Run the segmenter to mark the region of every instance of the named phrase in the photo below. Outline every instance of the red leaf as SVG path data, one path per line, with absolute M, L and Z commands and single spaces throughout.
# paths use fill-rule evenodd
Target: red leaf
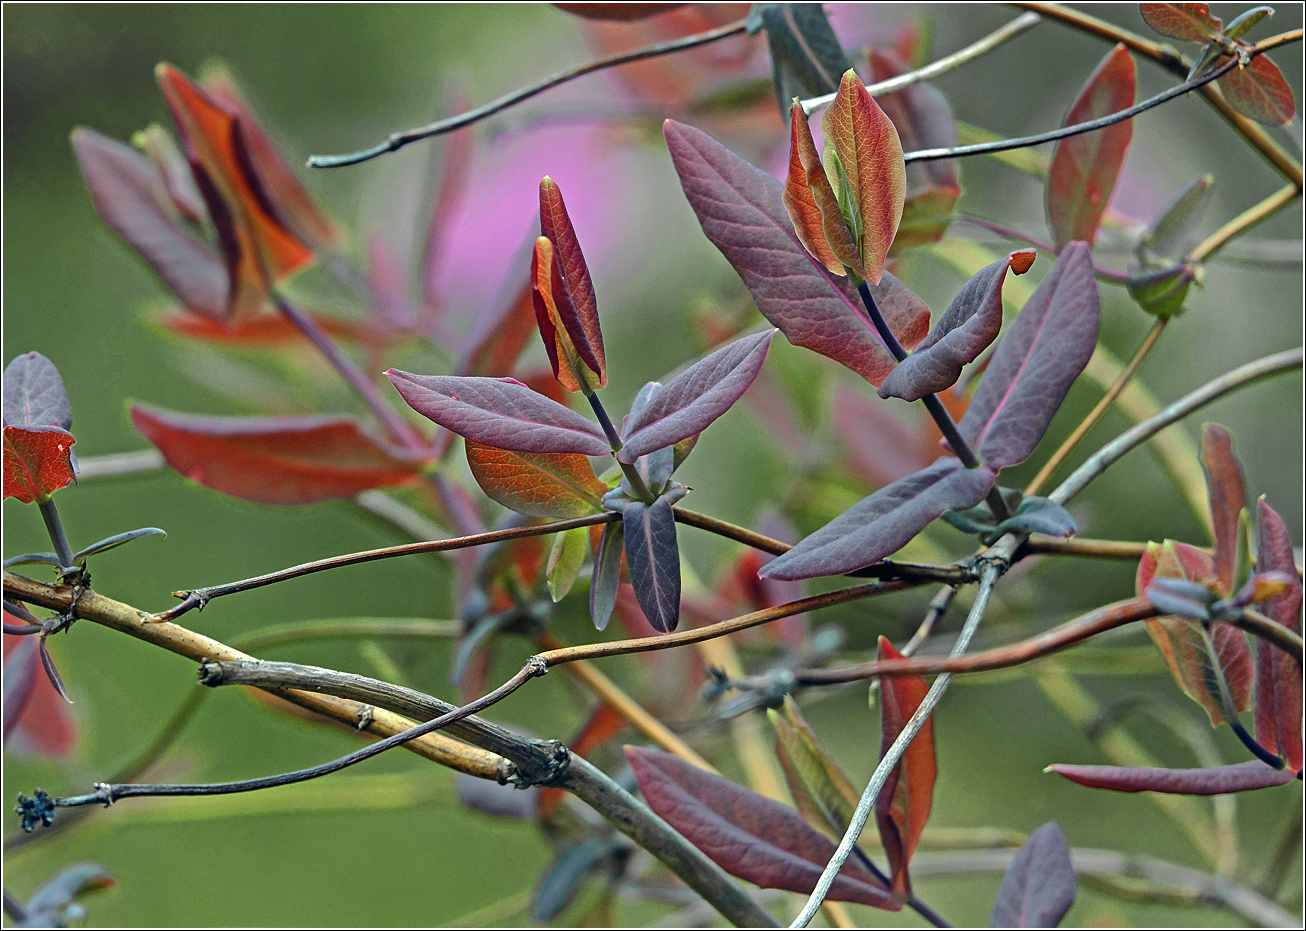
M 927 718 L 922 728 L 889 775 L 876 801 L 876 815 L 882 842 L 889 860 L 894 894 L 903 902 L 912 895 L 908 866 L 930 813 L 937 768 L 932 718 Z M 929 687 L 923 678 L 914 676 L 885 676 L 881 678 L 882 712 L 881 757 L 887 752 L 924 699 Z M 879 637 L 878 660 L 903 658 L 885 637 Z
M 5 425 L 3 429 L 3 498 L 14 497 L 25 503 L 48 499 L 51 494 L 75 480 L 70 451 L 75 441 L 71 434 L 57 428 L 27 429 Z
M 833 152 L 838 156 L 835 171 L 847 183 L 839 198 L 846 214 L 854 220 L 850 226 L 867 280 L 878 284 L 883 273 L 885 260 L 896 233 L 902 215 L 906 183 L 902 146 L 894 125 L 871 97 L 855 72 L 850 69 L 843 77 L 837 94 L 822 118 L 822 129 L 827 141 L 826 158 Z
M 1201 462 L 1206 473 L 1215 539 L 1214 552 L 1215 574 L 1220 583 L 1222 595 L 1228 596 L 1233 593 L 1236 569 L 1237 539 L 1241 512 L 1247 507 L 1246 491 L 1241 468 L 1234 454 L 1231 435 L 1222 426 L 1207 423 L 1203 429 Z
M 3 655 L 7 660 L 18 646 L 31 651 L 25 660 L 32 678 L 31 691 L 14 724 L 14 729 L 7 737 L 6 749 L 48 756 L 65 757 L 72 753 L 76 743 L 77 731 L 69 706 L 46 675 L 39 668 L 39 659 L 35 635 L 30 635 L 25 639 L 8 635 L 3 637 Z M 20 624 L 21 620 L 5 611 L 5 623 Z M 11 697 L 6 693 L 6 706 Z M 6 682 L 10 671 L 6 668 Z
M 599 372 L 583 356 L 588 355 L 593 359 L 593 352 L 581 333 L 582 344 L 575 343 L 568 321 L 576 331 L 580 330 L 576 311 L 562 274 L 560 263 L 550 240 L 542 236 L 536 240 L 531 269 L 531 291 L 537 324 L 555 376 L 560 384 L 569 391 L 591 391 L 601 386 Z
M 895 253 L 906 247 L 938 241 L 946 232 L 956 201 L 962 194 L 956 161 L 951 158 L 916 162 L 906 166 L 904 203 L 902 217 L 890 253 Z M 895 126 L 903 149 L 912 150 L 955 147 L 957 143 L 956 129 L 949 106 L 942 94 L 927 84 L 922 83 L 878 97 L 876 101 Z M 872 81 L 879 82 L 898 76 L 911 69 L 893 54 L 872 49 L 869 58 Z
M 626 751 L 641 791 L 651 809 L 730 874 L 763 887 L 809 894 L 836 849 L 835 843 L 808 825 L 793 809 L 699 769 L 667 753 L 628 747 Z M 850 901 L 896 911 L 902 904 L 853 857 L 834 880 L 827 898 L 834 901 Z
M 339 242 L 339 233 L 320 212 L 279 150 L 253 117 L 230 74 L 223 70 L 214 70 L 204 75 L 203 88 L 218 104 L 233 115 L 238 125 L 251 162 L 241 167 L 260 203 L 279 224 L 313 248 L 335 248 Z
M 160 450 L 168 464 L 189 479 L 226 494 L 261 503 L 291 505 L 353 496 L 367 489 L 404 485 L 419 478 L 426 461 L 398 453 L 368 436 L 353 419 L 325 417 L 290 418 L 206 417 L 133 406 L 130 413 L 137 429 Z
M 587 458 L 576 453 L 532 453 L 504 450 L 478 444 L 468 440 L 466 444 L 467 460 L 475 479 L 488 496 L 514 511 L 536 517 L 571 518 L 601 512 L 601 496 L 607 491 L 607 486 L 596 478 Z
M 1208 3 L 1140 3 L 1140 13 L 1149 26 L 1162 35 L 1181 40 L 1204 43 L 1222 34 L 1223 24 L 1219 18 L 1211 16 Z
M 587 265 L 559 188 L 547 175 L 540 183 L 541 234 L 551 242 L 561 276 L 553 283 L 566 291 L 569 301 L 558 301 L 558 312 L 571 310 L 560 318 L 582 361 L 598 379 L 598 387 L 606 386 L 606 367 L 596 297 Z
M 227 315 L 236 320 L 252 314 L 263 304 L 268 287 L 312 262 L 314 254 L 271 210 L 265 187 L 255 171 L 249 138 L 241 121 L 176 69 L 163 63 L 155 72 L 182 139 L 183 145 L 222 242 L 231 280 Z
M 1261 638 L 1257 638 L 1255 705 L 1254 715 L 1256 738 L 1267 749 L 1284 757 L 1290 770 L 1299 771 L 1303 768 L 1302 722 L 1303 718 L 1303 668 L 1299 660 Z M 1297 576 L 1291 538 L 1283 521 L 1262 499 L 1258 504 L 1258 541 L 1257 568 L 1259 572 L 1280 571 L 1294 582 L 1292 591 L 1268 599 L 1263 609 L 1267 616 L 1296 633 L 1301 634 L 1302 587 Z
M 1245 116 L 1263 123 L 1281 125 L 1289 123 L 1295 114 L 1295 104 L 1293 92 L 1276 65 L 1266 55 L 1258 55 L 1245 67 L 1236 68 L 1216 80 L 1232 106 Z
M 1193 795 L 1217 795 L 1287 784 L 1295 779 L 1295 773 L 1288 769 L 1276 770 L 1257 759 L 1242 763 L 1201 769 L 1174 769 L 1056 764 L 1046 768 L 1084 786 L 1127 792 L 1151 791 L 1170 794 Z
M 627 22 L 646 18 L 674 10 L 686 4 L 680 3 L 552 3 L 557 9 L 588 19 Z
M 1059 251 L 1072 241 L 1079 240 L 1092 244 L 1116 182 L 1132 137 L 1132 120 L 1126 120 L 1103 129 L 1060 140 L 1056 143 L 1049 168 L 1047 188 L 1047 209 L 1055 246 Z M 1097 67 L 1072 106 L 1063 125 L 1070 125 L 1102 117 L 1132 106 L 1135 100 L 1135 67 L 1127 48 L 1119 43 Z
M 1211 661 L 1197 623 L 1190 619 L 1174 616 L 1164 616 L 1146 621 L 1147 628 L 1180 688 L 1207 711 L 1213 726 L 1217 726 L 1225 720 L 1219 695 L 1207 672 Z M 1150 544 L 1139 566 L 1136 585 L 1136 592 L 1142 597 L 1153 578 L 1176 578 L 1205 583 L 1216 581 L 1214 560 L 1207 553 L 1187 544 L 1168 541 L 1164 545 Z M 1254 675 L 1251 657 L 1245 638 L 1240 630 L 1224 621 L 1212 625 L 1211 635 L 1216 651 L 1216 657 L 1224 674 L 1236 707 L 1240 712 L 1250 707 Z
M 209 247 L 181 230 L 168 209 L 169 199 L 157 167 L 131 147 L 86 128 L 79 128 L 72 133 L 73 147 L 96 210 L 101 219 L 141 255 L 188 310 L 220 321 L 228 315 L 230 280 L 222 261 Z

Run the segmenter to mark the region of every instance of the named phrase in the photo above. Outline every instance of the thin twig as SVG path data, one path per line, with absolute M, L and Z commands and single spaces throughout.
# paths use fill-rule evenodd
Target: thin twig
M 1060 504 L 1065 504 L 1116 461 L 1164 428 L 1228 393 L 1267 377 L 1303 367 L 1303 348 L 1297 348 L 1265 357 L 1226 373 L 1164 408 L 1155 416 L 1139 424 L 1099 450 L 1066 479 L 1049 497 Z
M 824 870 L 803 910 L 789 926 L 795 928 L 807 927 L 852 851 L 887 778 L 948 688 L 952 676 L 945 672 L 936 679 L 917 709 L 879 763 L 855 810 L 849 826 L 834 854 Z M 958 637 L 951 655 L 957 659 L 964 654 L 984 615 L 993 587 L 1000 574 L 1000 565 L 990 562 L 984 565 L 972 609 Z
M 1035 13 L 1025 13 L 968 46 L 911 72 L 867 86 L 868 92 L 873 96 L 888 94 L 939 76 L 986 54 L 1038 24 L 1040 17 Z M 834 92 L 825 95 L 800 101 L 804 114 L 809 115 L 814 111 L 829 104 L 835 97 Z
M 1124 369 L 1091 411 L 1049 459 L 1025 490 L 1025 495 L 1036 495 L 1038 491 L 1090 430 L 1125 388 L 1156 343 L 1170 318 L 1161 316 L 1152 326 Z
M 747 20 L 742 19 L 695 35 L 608 56 L 560 71 L 536 83 L 517 90 L 475 109 L 416 128 L 390 134 L 381 144 L 347 155 L 310 156 L 307 163 L 309 168 L 331 168 L 357 164 L 396 150 L 410 143 L 442 134 L 473 124 L 500 111 L 581 76 L 610 67 L 700 46 L 744 32 Z
M 1300 188 L 1294 185 L 1288 185 L 1246 210 L 1223 225 L 1190 251 L 1186 257 L 1186 261 L 1197 263 L 1203 262 L 1238 236 L 1293 202 L 1301 193 Z

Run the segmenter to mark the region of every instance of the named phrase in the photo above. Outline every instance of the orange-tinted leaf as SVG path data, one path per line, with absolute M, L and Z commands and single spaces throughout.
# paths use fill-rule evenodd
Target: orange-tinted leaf
M 353 496 L 367 489 L 404 485 L 417 479 L 422 474 L 425 460 L 400 454 L 367 435 L 353 419 L 326 417 L 280 418 L 227 417 L 202 417 L 133 405 L 130 417 L 139 431 L 160 450 L 168 464 L 189 479 L 226 494 L 262 503 L 292 505 Z
M 882 842 L 889 860 L 894 895 L 905 901 L 911 894 L 908 866 L 931 810 L 933 790 L 937 774 L 932 717 L 928 719 L 889 775 L 876 802 L 876 815 Z M 886 753 L 920 705 L 930 688 L 923 678 L 912 676 L 881 676 L 882 714 L 882 733 L 881 756 Z M 895 659 L 903 657 L 885 637 L 879 637 L 878 659 Z
M 260 203 L 284 227 L 312 248 L 333 248 L 339 244 L 339 232 L 320 212 L 279 150 L 253 117 L 230 74 L 220 68 L 206 72 L 202 81 L 204 91 L 237 119 L 252 165 L 247 165 L 245 174 L 255 191 L 261 198 Z
M 1257 638 L 1255 720 L 1256 739 L 1268 750 L 1280 754 L 1291 771 L 1300 771 L 1303 766 L 1302 722 L 1303 718 L 1303 667 L 1299 660 L 1261 638 Z M 1282 519 L 1262 499 L 1258 503 L 1258 570 L 1262 572 L 1279 571 L 1292 581 L 1293 589 L 1271 598 L 1263 606 L 1267 616 L 1296 633 L 1301 634 L 1302 587 L 1298 579 L 1291 537 Z
M 228 314 L 230 286 L 229 272 L 215 251 L 182 230 L 169 210 L 170 201 L 159 169 L 132 147 L 85 128 L 72 132 L 73 147 L 96 210 L 101 219 L 139 253 L 188 310 L 216 319 L 225 319 Z
M 1247 117 L 1260 122 L 1275 125 L 1289 124 L 1295 113 L 1295 104 L 1293 92 L 1276 65 L 1266 55 L 1258 55 L 1245 67 L 1236 68 L 1216 80 L 1220 88 L 1234 108 Z
M 1222 595 L 1233 594 L 1236 569 L 1237 539 L 1241 512 L 1247 507 L 1246 491 L 1241 468 L 1233 452 L 1232 438 L 1226 429 L 1216 424 L 1206 424 L 1203 431 L 1202 444 L 1202 464 L 1206 473 L 1215 538 L 1214 557 L 1216 578 L 1220 581 Z
M 1171 615 L 1147 620 L 1147 628 L 1175 679 L 1183 691 L 1207 711 L 1214 727 L 1225 721 L 1217 686 L 1210 676 L 1211 659 L 1197 623 L 1190 619 Z M 1167 541 L 1164 545 L 1150 544 L 1139 566 L 1136 591 L 1142 597 L 1153 578 L 1172 578 L 1218 585 L 1215 563 L 1210 555 L 1188 544 Z M 1250 653 L 1245 638 L 1240 630 L 1224 621 L 1212 625 L 1211 634 L 1218 662 L 1223 672 L 1236 708 L 1241 712 L 1250 707 L 1254 672 Z
M 1149 26 L 1162 35 L 1186 41 L 1205 43 L 1221 34 L 1223 25 L 1221 19 L 1211 16 L 1208 3 L 1140 3 L 1140 13 Z
M 565 321 L 576 317 L 576 312 L 563 278 L 558 258 L 550 240 L 542 236 L 536 240 L 532 264 L 531 292 L 538 326 L 556 378 L 569 391 L 590 391 L 597 386 L 597 373 L 583 361 Z
M 478 444 L 468 440 L 466 444 L 467 459 L 476 480 L 489 497 L 515 511 L 537 517 L 569 518 L 598 513 L 601 509 L 601 499 L 608 487 L 596 478 L 586 456 L 573 453 L 532 453 L 504 450 Z
M 1058 140 L 1048 169 L 1047 209 L 1055 246 L 1059 250 L 1072 241 L 1081 240 L 1092 244 L 1116 182 L 1132 137 L 1132 120 L 1126 120 L 1103 129 Z M 1135 67 L 1127 48 L 1119 43 L 1097 67 L 1073 104 L 1063 125 L 1071 125 L 1105 116 L 1132 106 L 1135 99 Z
M 311 263 L 313 255 L 305 243 L 272 212 L 267 193 L 254 168 L 253 145 L 241 120 L 180 72 L 166 64 L 155 69 L 158 80 L 182 138 L 182 142 L 223 243 L 233 280 L 230 313 L 236 320 L 253 311 L 268 286 Z
M 563 316 L 562 321 L 582 361 L 598 378 L 598 388 L 606 385 L 606 367 L 596 297 L 587 265 L 559 188 L 547 175 L 540 183 L 539 193 L 540 199 L 541 231 L 553 246 L 561 277 L 559 283 L 567 292 L 574 315 Z M 559 302 L 559 311 L 563 310 L 565 305 Z
M 256 317 L 229 326 L 209 318 L 190 315 L 168 315 L 159 319 L 159 324 L 170 332 L 189 339 L 241 347 L 278 348 L 295 344 L 310 345 L 302 332 L 283 314 L 261 314 Z M 338 318 L 310 315 L 320 328 L 330 336 L 365 343 L 375 340 L 377 334 L 375 328 L 368 328 Z
M 884 269 L 884 261 L 895 236 L 902 215 L 906 184 L 902 147 L 895 126 L 870 96 L 853 70 L 844 73 L 838 93 L 821 120 L 826 142 L 826 160 L 834 153 L 837 157 L 835 165 L 841 203 L 854 238 L 867 280 L 878 284 Z
M 895 253 L 904 248 L 939 240 L 947 230 L 957 200 L 962 193 L 956 161 L 951 158 L 912 163 L 906 167 L 903 214 L 890 253 Z M 878 97 L 876 101 L 895 126 L 902 146 L 906 150 L 954 147 L 957 143 L 956 129 L 948 103 L 941 93 L 927 84 L 922 83 Z M 869 56 L 872 81 L 878 82 L 899 76 L 911 69 L 894 55 L 873 49 Z
M 842 246 L 840 252 L 860 265 L 833 191 L 826 176 L 807 121 L 799 102 L 794 100 L 791 117 L 791 146 L 788 172 L 783 195 L 783 202 L 800 240 L 809 253 L 834 274 L 846 275 L 844 264 L 829 243 L 831 233 Z M 827 217 L 836 228 L 828 230 L 825 225 Z M 823 212 L 818 199 L 827 207 Z

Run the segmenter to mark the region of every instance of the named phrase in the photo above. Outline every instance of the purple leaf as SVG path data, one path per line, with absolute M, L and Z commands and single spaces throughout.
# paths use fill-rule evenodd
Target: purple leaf
M 81 863 L 66 867 L 35 891 L 24 906 L 27 913 L 23 924 L 27 927 L 68 927 L 68 919 L 76 916 L 74 900 L 85 893 L 112 887 L 116 883 L 112 874 L 97 864 Z
M 997 349 L 960 426 L 960 432 L 993 471 L 1024 461 L 1034 450 L 1073 382 L 1087 364 L 1096 344 L 1100 313 L 1100 299 L 1088 246 L 1081 241 L 1068 244 L 1051 270 L 1029 299 Z
M 957 459 L 947 457 L 916 473 L 884 487 L 855 505 L 759 571 L 763 578 L 798 579 L 844 574 L 873 564 L 895 552 L 946 511 L 971 507 L 979 503 L 993 485 L 994 473 L 986 468 L 965 470 Z
M 498 448 L 529 452 L 571 452 L 597 456 L 611 452 L 610 446 L 598 425 L 561 404 L 535 392 L 515 379 L 453 376 L 423 376 L 392 369 L 385 373 L 405 401 L 419 413 L 436 423 L 477 443 Z
M 55 689 L 65 702 L 71 703 L 64 683 L 46 646 L 44 636 L 38 638 L 38 652 L 42 666 L 50 683 Z
M 98 215 L 143 257 L 188 309 L 218 320 L 227 320 L 231 281 L 222 260 L 210 248 L 181 229 L 164 206 L 169 201 L 157 167 L 131 147 L 86 128 L 76 129 L 71 137 L 76 154 Z
M 605 630 L 615 605 L 620 579 L 624 538 L 622 521 L 614 521 L 604 526 L 595 557 L 590 592 L 590 609 L 593 622 L 598 630 Z
M 1257 637 L 1254 715 L 1256 738 L 1263 746 L 1285 758 L 1290 769 L 1299 771 L 1303 765 L 1302 719 L 1303 715 L 1303 668 L 1301 662 L 1263 639 Z M 1263 610 L 1267 616 L 1296 633 L 1301 634 L 1302 588 L 1297 578 L 1291 537 L 1282 519 L 1261 499 L 1258 503 L 1258 570 L 1282 572 L 1293 581 L 1293 590 L 1266 600 Z
M 638 457 L 669 446 L 698 433 L 727 411 L 743 394 L 756 378 L 765 360 L 775 330 L 742 338 L 714 352 L 686 370 L 656 392 L 647 405 L 631 417 L 625 427 L 624 445 L 616 454 L 620 462 L 631 463 Z
M 1019 251 L 982 269 L 964 285 L 937 323 L 912 355 L 898 365 L 881 384 L 878 392 L 881 398 L 895 397 L 911 401 L 942 391 L 956 383 L 964 365 L 974 360 L 998 336 L 1002 321 L 1002 287 L 1009 267 L 1021 275 L 1031 266 L 1035 254 L 1031 251 Z
M 71 431 L 72 419 L 69 401 L 59 372 L 49 359 L 37 352 L 29 352 L 13 359 L 5 369 L 3 377 L 3 425 L 27 428 L 56 427 L 66 432 Z
M 876 334 L 849 279 L 834 275 L 806 251 L 795 232 L 782 199 L 783 183 L 743 160 L 701 131 L 667 120 L 663 131 L 684 191 L 708 239 L 719 248 L 740 275 L 763 315 L 793 343 L 825 355 L 847 366 L 877 387 L 896 363 Z M 903 302 L 898 310 L 882 307 L 889 325 L 904 346 L 912 347 L 924 336 L 929 316 L 920 312 L 923 305 Z
M 991 927 L 1056 927 L 1074 903 L 1077 879 L 1063 832 L 1055 822 L 1048 822 L 1032 834 L 1021 848 L 1005 873 L 994 903 L 991 918 Z
M 795 810 L 691 765 L 667 753 L 628 747 L 626 752 L 641 791 L 652 810 L 730 874 L 762 887 L 809 894 L 835 851 L 835 843 L 809 826 Z M 892 895 L 853 857 L 834 880 L 827 898 L 833 901 L 850 901 L 890 910 L 901 908 Z
M 680 610 L 681 580 L 677 537 L 672 504 L 665 498 L 658 498 L 650 506 L 636 501 L 628 504 L 623 511 L 624 548 L 631 581 L 638 602 L 650 624 L 660 632 L 670 632 L 677 626 Z
M 1295 773 L 1289 769 L 1276 770 L 1259 760 L 1210 768 L 1176 769 L 1057 764 L 1047 767 L 1047 771 L 1054 772 L 1084 786 L 1132 793 L 1150 791 L 1171 794 L 1210 796 L 1250 790 L 1286 784 L 1295 779 Z

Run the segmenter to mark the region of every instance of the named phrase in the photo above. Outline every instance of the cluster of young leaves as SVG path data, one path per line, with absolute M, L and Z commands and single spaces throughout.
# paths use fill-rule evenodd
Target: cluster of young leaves
M 764 362 L 774 330 L 742 338 L 700 360 L 666 384 L 650 383 L 641 390 L 618 433 L 594 392 L 606 384 L 606 367 L 596 299 L 588 269 L 558 186 L 547 176 L 540 184 L 541 236 L 535 241 L 530 288 L 538 326 L 559 385 L 588 398 L 600 422 L 593 421 L 515 379 L 462 375 L 420 375 L 393 369 L 385 373 L 406 403 L 423 416 L 466 439 L 473 474 L 489 496 L 520 512 L 539 517 L 574 517 L 609 510 L 622 514 L 621 522 L 607 524 L 596 550 L 590 603 L 595 624 L 603 630 L 613 610 L 623 557 L 642 610 L 655 629 L 666 632 L 677 627 L 680 609 L 680 565 L 672 506 L 687 490 L 670 478 L 700 432 L 730 408 L 752 384 Z M 614 455 L 624 476 L 613 489 L 593 474 L 586 457 Z M 576 556 L 559 555 L 573 568 L 569 576 L 575 579 Z
M 998 335 L 1002 314 L 1001 288 L 1007 269 L 1023 274 L 1034 258 L 1031 252 L 1017 252 L 981 271 L 969 282 L 927 335 L 929 308 L 883 268 L 902 213 L 905 172 L 898 132 L 850 71 L 823 121 L 827 144 L 823 161 L 796 105 L 791 126 L 793 144 L 787 184 L 781 184 L 697 130 L 668 121 L 664 131 L 685 192 L 707 236 L 736 268 L 764 316 L 793 342 L 839 361 L 879 388 L 881 396 L 917 400 L 952 386 L 963 371 Z M 1087 246 L 1077 243 L 1065 249 L 998 348 L 959 429 L 978 460 L 965 464 L 950 456 L 877 492 L 761 570 L 766 577 L 797 579 L 854 572 L 890 555 L 945 512 L 970 508 L 985 499 L 1002 467 L 1018 464 L 1031 453 L 1096 344 L 1100 301 Z M 899 362 L 863 306 L 857 287 L 864 285 L 898 343 L 916 351 Z M 1025 512 L 1056 521 L 1064 535 L 1073 530 L 1071 518 L 1050 502 Z M 1008 527 L 1031 529 L 1022 513 Z
M 1208 713 L 1213 727 L 1226 722 L 1241 730 L 1238 713 L 1253 709 L 1256 744 L 1264 751 L 1257 760 L 1223 766 L 1182 770 L 1101 766 L 1054 765 L 1048 768 L 1081 784 L 1120 791 L 1154 791 L 1180 794 L 1209 795 L 1282 785 L 1298 777 L 1304 764 L 1301 731 L 1303 683 L 1301 663 L 1265 639 L 1257 638 L 1255 658 L 1242 631 L 1222 618 L 1258 604 L 1266 616 L 1295 633 L 1300 633 L 1303 593 L 1286 524 L 1262 498 L 1257 503 L 1256 561 L 1253 572 L 1249 506 L 1241 467 L 1234 455 L 1231 436 L 1223 427 L 1208 423 L 1203 431 L 1202 460 L 1206 471 L 1214 531 L 1214 554 L 1176 540 L 1150 544 L 1137 571 L 1137 592 L 1168 613 L 1147 622 L 1147 629 L 1179 687 Z
M 1207 3 L 1140 3 L 1140 12 L 1145 22 L 1158 33 L 1182 41 L 1199 43 L 1205 46 L 1189 73 L 1190 80 L 1234 56 L 1240 59 L 1238 67 L 1217 79 L 1217 83 L 1228 101 L 1243 115 L 1263 123 L 1281 125 L 1289 123 L 1296 112 L 1293 92 L 1276 65 L 1264 54 L 1250 59 L 1247 55 L 1248 44 L 1241 39 L 1258 23 L 1274 13 L 1272 7 L 1260 6 L 1244 12 L 1227 25 L 1211 14 Z

